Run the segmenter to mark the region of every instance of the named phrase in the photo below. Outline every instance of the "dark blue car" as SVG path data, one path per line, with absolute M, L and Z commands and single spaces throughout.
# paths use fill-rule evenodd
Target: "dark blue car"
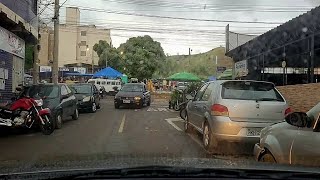
M 59 129 L 62 127 L 63 121 L 64 120 L 71 116 L 73 120 L 77 120 L 79 116 L 79 114 L 77 106 L 77 100 L 74 94 L 66 84 L 41 84 L 37 85 L 33 85 L 29 87 L 26 93 L 26 95 L 27 95 L 34 98 L 40 97 L 42 98 L 44 103 L 43 107 L 49 107 L 52 112 L 52 117 L 54 117 L 56 122 L 56 128 Z

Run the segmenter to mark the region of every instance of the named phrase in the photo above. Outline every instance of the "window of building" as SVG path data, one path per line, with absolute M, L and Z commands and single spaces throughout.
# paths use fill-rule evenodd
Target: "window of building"
M 82 46 L 86 46 L 86 41 L 81 41 L 80 45 Z
M 81 31 L 81 36 L 86 36 L 86 33 L 88 32 L 84 31 Z
M 81 56 L 86 56 L 86 51 L 81 51 L 81 55 L 80 53 Z

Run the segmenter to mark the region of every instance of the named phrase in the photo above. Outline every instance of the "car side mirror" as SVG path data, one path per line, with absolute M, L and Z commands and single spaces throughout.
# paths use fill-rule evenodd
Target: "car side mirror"
M 65 99 L 69 97 L 69 95 L 61 95 L 61 100 Z
M 21 90 L 22 92 L 22 87 L 16 87 L 16 90 L 20 92 Z
M 306 113 L 302 112 L 294 112 L 289 114 L 285 117 L 285 121 L 289 124 L 297 127 L 306 127 L 309 121 L 310 121 L 308 115 Z
M 190 101 L 191 99 L 192 101 L 194 97 L 192 95 L 188 94 L 186 95 L 186 99 Z

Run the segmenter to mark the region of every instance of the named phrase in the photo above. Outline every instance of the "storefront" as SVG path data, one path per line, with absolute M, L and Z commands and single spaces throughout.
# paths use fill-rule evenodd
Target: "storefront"
M 0 99 L 5 101 L 10 99 L 10 98 L 18 85 L 23 83 L 24 77 L 24 72 L 25 44 L 24 40 L 23 40 L 14 34 L 1 27 L 0 28 Z

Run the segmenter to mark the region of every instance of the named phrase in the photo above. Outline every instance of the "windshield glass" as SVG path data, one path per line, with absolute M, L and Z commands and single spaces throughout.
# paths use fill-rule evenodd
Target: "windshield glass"
M 73 86 L 69 86 L 74 89 L 76 94 L 90 94 L 92 93 L 92 89 L 91 85 L 71 85 Z
M 57 98 L 59 94 L 59 87 L 57 86 L 33 86 L 31 87 L 30 87 L 27 94 L 31 97 L 35 97 L 40 96 L 42 99 L 43 97 L 50 98 Z
M 188 176 L 194 172 L 192 168 L 214 168 L 231 169 L 228 178 L 234 179 L 252 175 L 251 171 L 239 172 L 245 169 L 260 169 L 254 178 L 291 178 L 278 175 L 279 171 L 291 173 L 285 175 L 300 175 L 299 171 L 320 173 L 320 107 L 320 91 L 320 0 L 0 0 L 0 179 L 21 179 L 3 177 L 1 172 L 38 172 L 77 169 L 76 173 L 85 169 L 122 169 L 118 171 L 124 179 L 132 174 L 121 168 L 147 166 L 149 170 L 140 170 L 140 177 L 163 167 Z M 215 175 L 223 179 L 219 172 L 203 171 L 205 175 Z M 37 102 L 30 100 L 26 92 Z M 180 170 L 176 167 L 182 167 L 188 170 Z M 24 90 L 27 85 L 31 90 Z M 59 178 L 45 175 L 53 179 Z M 267 170 L 278 171 L 273 173 Z
M 125 85 L 124 85 L 120 91 L 127 92 L 143 92 L 143 86 L 139 84 L 127 84 Z
M 222 98 L 227 99 L 249 100 L 263 100 L 268 101 L 266 100 L 273 101 L 284 101 L 280 94 L 275 90 L 274 85 L 269 83 L 255 82 L 243 81 L 245 82 L 230 81 L 232 82 L 227 82 L 222 85 Z

